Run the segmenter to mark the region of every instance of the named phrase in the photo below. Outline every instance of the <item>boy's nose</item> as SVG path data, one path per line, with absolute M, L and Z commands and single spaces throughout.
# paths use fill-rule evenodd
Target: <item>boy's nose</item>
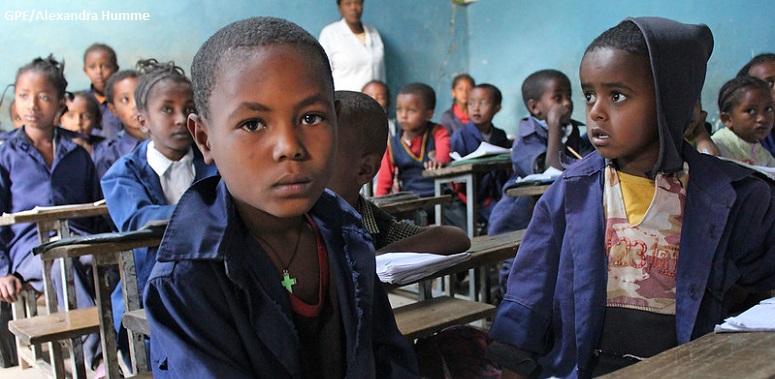
M 305 150 L 295 127 L 290 126 L 288 127 L 283 127 L 275 129 L 275 135 L 276 133 L 274 153 L 275 160 L 280 161 L 288 159 L 295 160 L 299 160 L 303 158 L 305 153 Z

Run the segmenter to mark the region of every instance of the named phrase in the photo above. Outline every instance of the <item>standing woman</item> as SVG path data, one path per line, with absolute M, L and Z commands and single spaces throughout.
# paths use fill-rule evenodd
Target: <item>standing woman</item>
M 343 17 L 340 21 L 330 24 L 323 28 L 320 34 L 319 41 L 325 50 L 330 60 L 336 90 L 343 90 L 360 91 L 365 84 L 373 80 L 386 81 L 384 58 L 384 47 L 379 32 L 373 27 L 361 22 L 363 10 L 363 0 L 337 0 L 338 10 Z

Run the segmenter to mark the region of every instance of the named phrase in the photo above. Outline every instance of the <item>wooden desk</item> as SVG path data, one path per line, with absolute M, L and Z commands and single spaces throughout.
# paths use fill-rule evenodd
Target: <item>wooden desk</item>
M 507 189 L 505 194 L 510 197 L 529 196 L 540 196 L 544 194 L 551 184 L 530 185 L 525 185 L 517 187 Z
M 92 255 L 93 275 L 95 286 L 97 310 L 93 316 L 98 316 L 103 356 L 106 366 L 106 375 L 108 379 L 120 377 L 117 353 L 116 333 L 113 324 L 113 316 L 110 284 L 108 278 L 110 268 L 119 264 L 124 295 L 125 309 L 130 310 L 141 308 L 135 276 L 133 249 L 160 245 L 166 223 L 158 223 L 156 229 L 142 229 L 135 232 L 123 233 L 107 233 L 58 241 L 59 246 L 44 249 L 42 245 L 41 259 L 50 260 L 61 258 L 76 258 L 86 255 Z M 142 337 L 136 338 L 130 334 L 130 350 L 134 372 L 149 372 Z M 141 350 L 136 355 L 136 350 Z
M 435 196 L 441 196 L 441 186 L 448 182 L 465 182 L 468 200 L 466 205 L 467 225 L 467 233 L 470 238 L 475 236 L 476 209 L 477 201 L 476 196 L 478 184 L 477 174 L 485 173 L 495 170 L 507 169 L 511 168 L 511 161 L 509 155 L 496 158 L 491 158 L 480 160 L 471 160 L 470 163 L 456 164 L 454 163 L 446 167 L 435 170 L 423 171 L 423 177 L 430 177 L 434 178 L 434 186 Z M 441 205 L 436 205 L 435 219 L 436 225 L 441 225 Z
M 749 333 L 723 333 L 717 334 L 711 333 L 688 343 L 666 351 L 644 361 L 607 375 L 603 377 L 608 379 L 627 378 L 643 378 L 647 377 L 665 379 L 718 378 L 745 378 L 750 379 L 775 377 L 775 332 L 751 332 Z
M 39 207 L 30 210 L 0 215 L 0 226 L 7 226 L 19 223 L 35 223 L 40 244 L 46 243 L 51 240 L 51 232 L 55 230 L 59 238 L 66 238 L 70 236 L 69 219 L 107 215 L 108 209 L 103 200 L 95 203 L 76 204 Z M 60 304 L 64 312 L 76 310 L 76 304 L 72 264 L 71 260 L 66 259 L 61 261 L 61 267 L 64 304 Z M 51 277 L 51 273 L 53 266 L 53 260 L 43 260 L 43 281 L 47 312 L 51 314 L 58 312 L 56 294 Z M 78 337 L 70 339 L 69 347 L 71 351 L 72 373 L 73 377 L 85 377 L 85 372 L 83 360 L 82 340 Z M 59 342 L 50 342 L 49 347 L 49 352 L 51 359 L 50 369 L 55 377 L 64 377 L 65 373 L 62 347 Z M 21 349 L 20 342 L 17 337 L 17 344 L 20 366 L 24 368 L 39 364 L 38 359 L 39 347 L 31 346 L 32 351 L 28 354 Z M 12 311 L 15 318 L 20 317 L 26 313 L 27 317 L 37 315 L 33 298 L 30 306 L 26 307 L 21 302 L 17 302 L 12 305 Z M 26 359 L 35 360 L 27 363 Z

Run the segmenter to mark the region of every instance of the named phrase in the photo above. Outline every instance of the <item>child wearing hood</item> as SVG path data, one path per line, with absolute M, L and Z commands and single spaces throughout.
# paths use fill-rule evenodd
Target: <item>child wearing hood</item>
M 586 102 L 588 133 L 596 151 L 565 171 L 538 203 L 509 276 L 508 289 L 493 322 L 488 355 L 504 368 L 503 378 L 550 376 L 587 378 L 615 370 L 708 333 L 729 314 L 726 303 L 734 284 L 755 292 L 775 288 L 775 201 L 772 184 L 748 169 L 696 151 L 681 138 L 705 79 L 706 63 L 713 49 L 713 38 L 708 26 L 683 24 L 671 20 L 651 18 L 629 18 L 602 34 L 587 48 L 580 67 L 580 78 Z

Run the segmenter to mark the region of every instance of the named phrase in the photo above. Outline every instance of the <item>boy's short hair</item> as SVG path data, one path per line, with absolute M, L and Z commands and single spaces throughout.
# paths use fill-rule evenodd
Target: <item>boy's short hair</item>
M 739 76 L 726 82 L 720 89 L 718 100 L 719 112 L 730 112 L 733 108 L 739 104 L 741 95 L 744 89 L 759 88 L 768 93 L 770 92 L 770 86 L 764 81 L 755 77 L 749 76 Z
M 88 47 L 84 53 L 83 60 L 85 64 L 86 58 L 90 52 L 101 50 L 107 53 L 112 64 L 116 67 L 118 67 L 117 57 L 116 53 L 114 49 L 108 45 L 103 43 L 94 43 Z
M 530 99 L 538 101 L 543 95 L 547 88 L 547 84 L 550 80 L 557 79 L 563 80 L 570 83 L 569 79 L 565 74 L 560 71 L 552 69 L 544 69 L 530 74 L 523 82 L 521 88 L 523 102 L 528 109 L 529 107 L 528 103 Z
M 500 90 L 495 86 L 491 84 L 487 83 L 483 83 L 474 86 L 471 90 L 478 88 L 484 89 L 489 91 L 492 97 L 494 104 L 492 105 L 501 105 L 502 101 L 502 94 Z
M 404 94 L 408 94 L 418 96 L 428 109 L 432 110 L 435 109 L 436 103 L 436 97 L 435 92 L 429 85 L 422 83 L 416 82 L 405 85 L 399 92 L 398 95 Z
M 771 53 L 764 53 L 756 56 L 749 61 L 746 65 L 741 68 L 737 75 L 738 76 L 750 76 L 749 72 L 752 67 L 765 62 L 770 62 L 775 61 L 775 54 Z
M 590 44 L 585 51 L 585 55 L 589 52 L 601 48 L 611 48 L 621 50 L 643 57 L 647 60 L 649 59 L 649 50 L 644 36 L 641 30 L 633 21 L 626 20 L 621 22 L 617 25 L 605 31 Z
M 194 57 L 191 68 L 192 81 L 195 101 L 198 113 L 205 119 L 209 119 L 209 97 L 216 84 L 220 63 L 224 59 L 228 61 L 232 60 L 235 53 L 244 53 L 253 48 L 270 46 L 285 45 L 297 47 L 317 58 L 322 67 L 321 74 L 330 85 L 333 98 L 333 80 L 328 56 L 315 38 L 301 27 L 287 20 L 269 17 L 255 17 L 234 22 L 222 28 L 209 38 L 201 47 Z
M 338 125 L 348 124 L 355 135 L 355 141 L 363 150 L 367 154 L 384 154 L 387 147 L 388 129 L 388 120 L 386 112 L 378 102 L 364 93 L 352 91 L 340 91 L 335 91 L 335 99 L 339 104 Z
M 462 80 L 466 80 L 470 82 L 473 87 L 476 84 L 474 79 L 468 74 L 464 73 L 456 75 L 453 79 L 451 89 L 454 89 L 458 82 Z
M 113 88 L 116 83 L 128 78 L 139 78 L 140 75 L 138 71 L 131 69 L 127 70 L 122 70 L 115 73 L 109 77 L 106 83 L 105 88 L 105 96 L 107 103 L 114 105 Z

